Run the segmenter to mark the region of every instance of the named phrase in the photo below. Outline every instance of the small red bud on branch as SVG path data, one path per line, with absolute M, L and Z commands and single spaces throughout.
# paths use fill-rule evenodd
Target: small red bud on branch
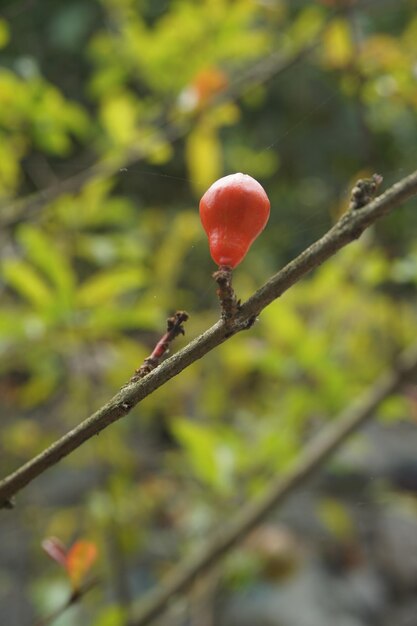
M 135 382 L 149 373 L 159 365 L 162 359 L 169 349 L 170 343 L 179 335 L 184 335 L 185 333 L 183 325 L 189 318 L 188 312 L 182 311 L 178 311 L 172 316 L 167 319 L 167 330 L 166 332 L 157 343 L 153 351 L 144 361 L 140 368 L 136 370 L 134 375 L 130 379 L 130 383 Z

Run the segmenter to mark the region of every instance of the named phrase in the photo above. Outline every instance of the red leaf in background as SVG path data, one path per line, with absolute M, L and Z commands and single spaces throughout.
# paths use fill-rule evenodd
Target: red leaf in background
M 66 568 L 72 585 L 74 589 L 78 589 L 84 578 L 97 558 L 97 547 L 95 543 L 83 540 L 78 540 L 69 550 L 66 559 Z
M 212 97 L 226 88 L 228 84 L 228 77 L 223 71 L 215 67 L 210 67 L 200 71 L 195 77 L 192 84 L 196 92 L 198 98 L 198 102 L 200 105 L 206 103 Z
M 54 537 L 50 537 L 42 540 L 42 547 L 49 556 L 51 558 L 65 568 L 67 568 L 67 550 L 63 544 L 60 540 Z
M 181 108 L 186 111 L 194 111 L 197 109 L 203 109 L 209 102 L 215 96 L 226 89 L 229 83 L 228 76 L 221 70 L 215 67 L 208 67 L 197 73 L 192 81 L 181 93 L 179 97 L 179 103 Z

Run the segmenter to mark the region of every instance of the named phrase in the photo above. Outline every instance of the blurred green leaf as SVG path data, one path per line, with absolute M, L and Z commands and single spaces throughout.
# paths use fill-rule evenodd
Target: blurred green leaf
M 411 411 L 410 410 L 410 399 L 404 394 L 396 394 L 386 399 L 382 405 L 378 412 L 381 419 L 388 424 L 397 421 L 409 419 Z
M 317 515 L 327 529 L 333 533 L 337 538 L 342 539 L 350 538 L 354 533 L 353 521 L 347 507 L 341 502 L 335 499 L 329 498 L 322 498 L 318 505 Z
M 177 418 L 172 423 L 171 427 L 174 434 L 177 439 L 184 447 L 190 460 L 191 465 L 198 478 L 212 487 L 218 489 L 222 492 L 230 490 L 233 480 L 233 474 L 235 463 L 234 453 L 227 441 L 223 441 L 222 437 L 218 434 L 210 427 L 183 419 Z
M 353 59 L 355 55 L 355 51 L 350 27 L 348 21 L 343 19 L 334 19 L 326 29 L 323 37 L 323 41 L 324 51 L 323 49 L 325 63 L 329 64 L 332 68 L 339 68 L 347 66 Z
M 122 607 L 118 605 L 110 605 L 100 612 L 92 624 L 92 626 L 123 626 L 126 622 L 127 617 L 126 610 Z
M 194 128 L 192 132 L 188 136 L 186 149 L 187 163 L 193 187 L 197 195 L 201 194 L 220 176 L 222 169 L 222 158 L 221 145 L 219 141 L 217 128 L 206 122 L 202 122 Z
M 9 31 L 7 22 L 3 19 L 0 18 L 0 48 L 2 48 L 6 46 L 9 41 Z
M 54 241 L 38 228 L 30 225 L 25 225 L 20 228 L 18 234 L 18 240 L 25 250 L 27 254 L 28 259 L 34 263 L 50 280 L 55 287 L 58 295 L 68 307 L 71 302 L 75 285 L 75 277 L 66 254 L 57 247 Z
M 28 262 L 18 259 L 6 259 L 3 264 L 3 275 L 8 284 L 22 297 L 38 309 L 44 309 L 51 306 L 54 301 L 53 291 L 46 283 L 39 273 Z
M 98 272 L 83 282 L 79 288 L 77 294 L 77 301 L 80 306 L 85 307 L 107 305 L 112 301 L 123 295 L 132 291 L 136 291 L 146 283 L 148 278 L 143 268 L 135 267 L 115 267 L 115 268 Z
M 125 145 L 131 143 L 136 133 L 137 115 L 134 98 L 125 93 L 112 94 L 103 102 L 101 112 L 101 119 L 110 137 L 116 144 Z

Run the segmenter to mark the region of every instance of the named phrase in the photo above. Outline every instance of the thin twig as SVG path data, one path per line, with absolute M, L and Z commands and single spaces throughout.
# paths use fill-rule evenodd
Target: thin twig
M 72 591 L 67 600 L 63 604 L 48 615 L 38 620 L 33 626 L 48 626 L 60 617 L 71 607 L 80 602 L 85 595 L 99 584 L 99 579 L 93 579 L 88 581 L 78 589 Z
M 190 588 L 199 577 L 207 573 L 254 529 L 270 513 L 280 505 L 302 484 L 312 476 L 345 441 L 353 433 L 372 417 L 380 404 L 388 397 L 400 389 L 417 371 L 417 345 L 413 345 L 401 355 L 392 370 L 384 374 L 367 390 L 361 398 L 340 414 L 338 418 L 330 423 L 315 440 L 307 446 L 290 471 L 282 477 L 275 479 L 263 495 L 258 500 L 248 502 L 229 523 L 220 525 L 222 530 L 198 552 L 175 568 L 167 580 L 142 600 L 136 612 L 132 616 L 128 626 L 146 626 L 163 613 L 172 599 Z
M 189 319 L 189 315 L 184 311 L 177 311 L 174 316 L 167 318 L 167 330 L 166 332 L 157 343 L 150 356 L 146 358 L 140 368 L 136 370 L 134 375 L 130 379 L 129 383 L 135 382 L 142 378 L 148 374 L 159 365 L 162 359 L 169 349 L 170 343 L 179 335 L 184 335 L 185 333 L 183 323 Z
M 360 210 L 348 212 L 320 239 L 314 243 L 272 277 L 245 302 L 241 306 L 231 329 L 227 329 L 223 320 L 219 321 L 177 353 L 169 358 L 143 378 L 123 388 L 107 403 L 73 429 L 0 482 L 0 507 L 10 505 L 12 496 L 49 468 L 76 449 L 86 441 L 125 415 L 142 400 L 194 362 L 225 341 L 230 335 L 246 329 L 252 320 L 269 304 L 276 299 L 309 272 L 321 264 L 350 242 L 358 238 L 365 229 L 408 199 L 417 193 L 417 170 L 414 173 L 395 184 L 384 193 Z

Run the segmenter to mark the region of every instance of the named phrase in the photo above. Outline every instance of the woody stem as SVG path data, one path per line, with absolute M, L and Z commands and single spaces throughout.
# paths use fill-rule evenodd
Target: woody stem
M 218 285 L 217 295 L 218 295 L 221 306 L 222 319 L 223 319 L 227 328 L 230 329 L 236 317 L 240 307 L 240 301 L 238 301 L 232 286 L 232 268 L 228 266 L 219 266 L 219 269 L 213 273 L 213 277 Z

